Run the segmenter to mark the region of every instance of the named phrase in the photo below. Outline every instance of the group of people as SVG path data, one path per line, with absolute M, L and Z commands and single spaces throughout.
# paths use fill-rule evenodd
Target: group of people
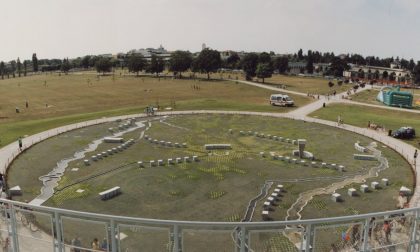
M 109 246 L 108 241 L 105 237 L 100 244 L 99 241 L 97 238 L 94 238 L 91 244 L 91 249 L 97 251 L 108 251 L 110 250 Z M 71 243 L 72 249 L 71 247 L 71 252 L 81 252 L 85 251 L 83 246 L 82 245 L 81 238 L 79 237 L 75 237 L 77 238 L 72 239 Z
M 319 100 L 320 99 L 320 95 L 318 94 L 313 94 L 308 92 L 307 95 L 309 97 L 313 98 L 314 99 L 318 99 Z
M 195 85 L 191 85 L 191 89 L 195 90 L 199 90 L 202 88 L 200 86 L 193 84 Z
M 403 229 L 406 223 L 406 220 L 404 214 L 399 214 L 397 215 L 392 215 L 390 219 L 386 219 L 382 221 L 378 221 L 375 217 L 372 217 L 369 222 L 368 235 L 368 239 L 372 244 L 372 242 L 377 243 L 381 245 L 386 245 L 391 243 L 391 234 L 394 229 Z M 361 242 L 363 242 L 364 237 L 363 228 L 361 224 L 355 224 L 345 231 L 341 232 L 341 246 L 347 247 L 350 246 L 358 250 Z M 397 207 L 399 209 L 407 208 L 409 200 L 407 196 L 403 192 L 399 193 Z M 331 244 L 330 252 L 334 252 L 339 251 L 337 244 Z

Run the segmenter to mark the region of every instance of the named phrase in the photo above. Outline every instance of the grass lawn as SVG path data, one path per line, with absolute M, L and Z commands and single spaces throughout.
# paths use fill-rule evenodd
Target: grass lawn
M 384 104 L 376 100 L 376 98 L 379 92 L 379 90 L 373 89 L 368 89 L 370 90 L 365 90 L 359 93 L 355 94 L 354 93 L 351 97 L 351 100 L 359 102 L 372 104 L 377 105 L 385 106 Z
M 377 102 L 376 98 L 380 90 L 376 89 L 372 89 L 374 90 L 366 90 L 351 96 L 352 100 L 359 102 L 372 104 L 384 106 L 388 106 L 378 101 Z M 420 107 L 415 105 L 416 100 L 420 100 L 420 91 L 415 89 L 414 93 L 413 104 L 413 109 L 420 109 Z M 412 92 L 412 90 L 410 89 L 401 89 L 404 91 Z
M 280 87 L 285 86 L 286 89 L 294 91 L 303 92 L 301 93 L 322 94 L 320 95 L 331 93 L 335 91 L 338 93 L 346 91 L 353 87 L 349 84 L 343 84 L 340 86 L 337 85 L 337 81 L 331 81 L 336 84 L 330 89 L 328 85 L 329 80 L 323 78 L 305 77 L 294 76 L 278 75 L 273 75 L 273 77 L 265 79 L 265 83 L 268 84 L 275 85 Z
M 131 216 L 166 219 L 219 221 L 240 221 L 244 215 L 249 201 L 258 195 L 264 183 L 268 180 L 276 181 L 270 191 L 279 183 L 283 184 L 286 190 L 270 215 L 274 220 L 284 220 L 287 210 L 295 201 L 300 193 L 315 188 L 322 188 L 338 180 L 328 180 L 300 183 L 284 181 L 291 179 L 337 176 L 360 172 L 379 163 L 354 160 L 352 156 L 355 151 L 353 145 L 358 139 L 363 144 L 371 143 L 368 138 L 327 126 L 292 120 L 253 116 L 211 115 L 198 115 L 194 116 L 172 116 L 163 121 L 153 120 L 151 128 L 144 133 L 155 139 L 188 144 L 188 148 L 174 148 L 153 144 L 143 139 L 121 153 L 115 154 L 86 167 L 81 160 L 71 162 L 59 184 L 60 189 L 75 182 L 89 179 L 57 192 L 45 205 L 76 210 Z M 71 156 L 73 151 L 82 149 L 89 142 L 106 134 L 107 127 L 115 126 L 111 123 L 77 130 L 51 138 L 29 149 L 12 164 L 8 174 L 9 186 L 20 185 L 24 195 L 13 199 L 18 200 L 29 200 L 36 196 L 41 186 L 38 177 L 52 170 L 56 161 Z M 342 173 L 332 169 L 314 168 L 271 159 L 268 154 L 271 150 L 279 155 L 290 156 L 296 145 L 253 136 L 239 134 L 240 130 L 246 131 L 251 130 L 292 139 L 303 138 L 308 139 L 306 149 L 314 153 L 317 161 L 346 165 L 346 172 Z M 126 226 L 123 232 L 129 235 L 123 246 L 127 248 L 137 247 L 140 242 L 151 250 L 162 250 L 168 243 L 166 230 L 155 230 L 153 238 L 140 227 L 132 227 Z M 70 219 L 64 225 L 66 242 L 76 235 L 83 237 L 83 243 L 87 246 L 94 237 L 102 237 L 103 227 Z M 389 156 L 393 174 L 386 174 L 395 185 L 403 184 L 410 187 L 413 179 L 409 165 L 404 162 L 402 158 L 389 149 L 384 149 L 385 156 Z M 193 233 L 185 231 L 186 244 L 195 248 L 202 246 L 213 239 L 223 241 L 218 244 L 220 250 L 226 250 L 231 244 L 229 233 L 223 234 Z M 138 168 L 136 162 L 187 156 L 198 155 L 201 161 L 152 168 L 146 163 L 143 169 Z M 273 246 L 269 241 L 275 238 L 277 246 L 291 247 L 290 243 L 282 236 L 262 234 L 254 237 L 255 241 L 254 246 L 267 248 Z M 108 201 L 98 200 L 98 193 L 117 185 L 122 188 L 122 194 Z M 233 148 L 228 151 L 215 151 L 210 155 L 202 149 L 205 143 L 231 143 Z M 395 192 L 395 187 L 379 191 L 380 198 L 391 199 Z M 264 199 L 257 203 L 253 221 L 260 221 Z M 117 146 L 103 143 L 94 151 L 86 155 L 89 156 Z M 331 204 L 332 215 L 348 215 L 346 208 L 336 208 Z M 144 128 L 123 135 L 125 139 L 133 138 L 138 139 Z M 383 209 L 393 209 L 395 202 L 391 200 L 382 202 Z M 371 206 L 367 204 L 360 204 L 361 211 L 371 211 Z M 111 172 L 114 168 L 125 164 L 127 167 Z M 258 154 L 262 150 L 269 156 L 264 158 Z M 110 171 L 106 175 L 95 176 L 104 171 Z M 233 129 L 233 134 L 228 133 L 228 129 Z M 86 190 L 77 194 L 78 189 Z M 69 170 L 78 167 L 78 171 Z
M 386 130 L 390 129 L 395 130 L 403 126 L 411 126 L 420 131 L 420 114 L 390 110 L 378 108 L 374 108 L 355 105 L 341 104 L 333 104 L 314 112 L 309 116 L 332 121 L 337 121 L 339 114 L 346 124 L 354 125 L 360 127 L 367 127 L 369 121 L 376 124 L 385 126 Z M 417 135 L 413 140 L 403 140 L 406 142 L 416 147 L 419 147 L 420 136 Z
M 3 96 L 0 100 L 0 147 L 14 141 L 20 136 L 29 135 L 44 130 L 74 122 L 109 116 L 143 112 L 147 105 L 159 106 L 163 109 L 167 107 L 172 107 L 176 110 L 203 109 L 244 110 L 278 112 L 286 112 L 295 108 L 283 108 L 269 106 L 268 101 L 271 91 L 226 81 L 202 81 L 185 79 L 179 80 L 145 77 L 126 77 L 122 75 L 97 77 L 90 72 L 65 75 L 38 75 L 13 79 L 0 80 L 0 92 Z M 298 108 L 312 101 L 305 97 L 293 96 Z M 20 114 L 15 113 L 16 106 L 20 108 Z M 29 102 L 29 108 L 25 109 L 25 101 Z M 194 85 L 200 89 L 193 89 Z

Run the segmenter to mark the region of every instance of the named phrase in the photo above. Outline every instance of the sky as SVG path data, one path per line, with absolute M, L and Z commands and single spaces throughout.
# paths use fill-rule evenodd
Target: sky
M 273 51 L 277 53 L 296 53 L 301 47 L 306 53 L 307 49 L 339 53 L 357 53 L 368 56 L 413 58 L 420 61 L 420 1 L 416 0 L 12 0 L 0 0 L 1 12 L 0 60 L 7 61 L 14 59 L 29 59 L 35 51 L 39 58 L 71 58 L 87 55 L 123 52 L 133 49 L 163 46 L 169 50 L 181 50 L 199 51 L 203 42 L 211 48 L 219 50 L 256 51 Z

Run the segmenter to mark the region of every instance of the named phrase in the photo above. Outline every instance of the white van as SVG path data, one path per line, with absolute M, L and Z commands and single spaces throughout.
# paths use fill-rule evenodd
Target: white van
M 294 106 L 294 102 L 288 95 L 282 94 L 272 94 L 270 98 L 270 104 L 274 106 L 287 106 L 289 107 Z

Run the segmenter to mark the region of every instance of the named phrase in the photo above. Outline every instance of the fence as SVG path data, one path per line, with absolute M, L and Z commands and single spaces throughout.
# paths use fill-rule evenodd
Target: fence
M 105 215 L 45 207 L 37 207 L 22 203 L 6 200 L 0 200 L 1 206 L 0 234 L 3 251 L 103 251 L 177 251 L 328 251 L 386 251 L 419 251 L 419 245 L 418 219 L 420 208 L 416 208 L 369 214 L 322 219 L 294 221 L 248 222 L 201 222 L 158 220 Z M 98 247 L 94 247 L 94 239 L 99 237 Z

